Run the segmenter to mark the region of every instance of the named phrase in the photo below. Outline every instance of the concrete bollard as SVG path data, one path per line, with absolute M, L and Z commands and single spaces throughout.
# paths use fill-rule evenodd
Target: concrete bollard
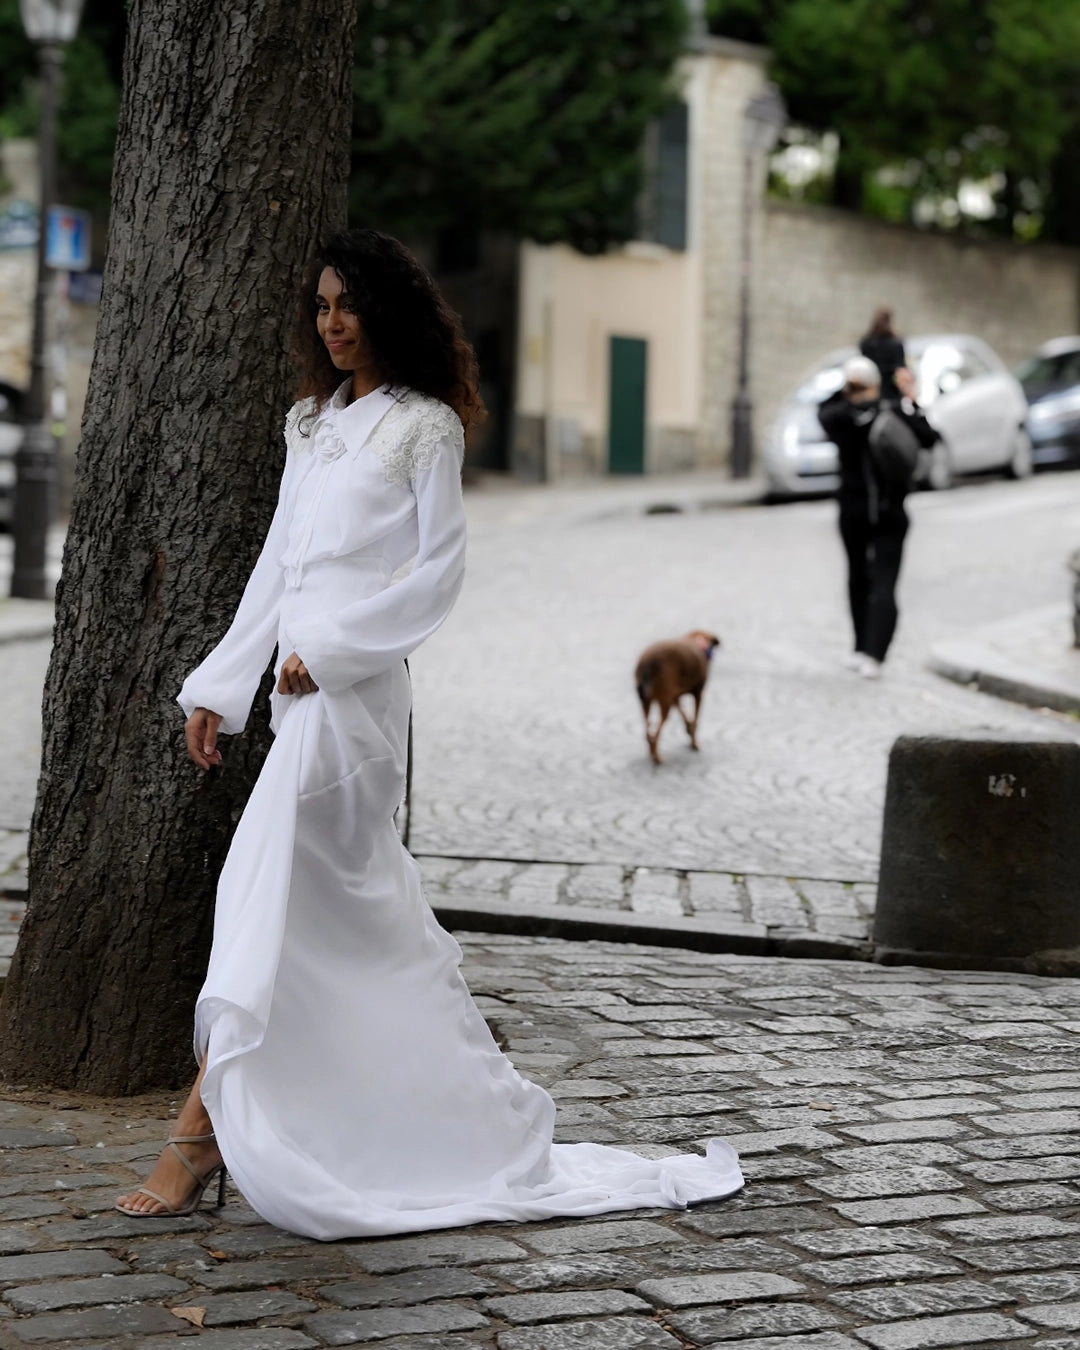
M 958 968 L 1027 970 L 1032 973 L 1080 975 L 1080 745 L 1064 740 L 981 739 L 974 736 L 901 736 L 890 752 L 878 894 L 873 929 L 875 959 L 892 964 L 906 962 Z

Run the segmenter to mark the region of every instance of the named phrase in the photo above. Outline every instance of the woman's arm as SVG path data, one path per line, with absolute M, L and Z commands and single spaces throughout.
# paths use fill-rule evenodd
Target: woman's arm
M 415 563 L 408 577 L 374 595 L 346 606 L 335 614 L 304 616 L 288 623 L 289 637 L 314 683 L 323 691 L 336 692 L 386 670 L 404 659 L 441 625 L 455 602 L 463 578 L 466 528 L 461 480 L 462 438 L 459 427 L 438 437 L 431 462 L 416 471 L 413 484 L 417 503 L 419 546 Z
M 245 727 L 260 680 L 272 658 L 277 641 L 278 618 L 284 583 L 279 561 L 287 540 L 286 497 L 293 457 L 290 452 L 282 478 L 277 507 L 265 541 L 229 629 L 219 643 L 185 681 L 177 699 L 190 722 L 196 709 L 209 710 L 220 717 L 220 732 L 238 735 Z

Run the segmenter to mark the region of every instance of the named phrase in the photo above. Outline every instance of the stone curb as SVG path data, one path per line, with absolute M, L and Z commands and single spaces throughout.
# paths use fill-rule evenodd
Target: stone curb
M 1053 670 L 1038 666 L 1024 659 L 1031 646 L 1031 637 L 1045 637 L 1048 628 L 1067 632 L 1069 606 L 1060 605 L 978 629 L 963 637 L 945 640 L 932 646 L 928 666 L 936 673 L 954 682 L 975 687 L 982 692 L 1027 706 L 1042 707 L 1065 713 L 1080 713 L 1080 652 L 1076 658 L 1076 673 L 1068 669 L 1069 651 L 1062 639 L 1061 670 Z
M 725 926 L 703 918 L 666 916 L 662 920 L 652 916 L 580 906 L 530 906 L 526 908 L 474 897 L 467 906 L 431 901 L 434 913 L 444 927 L 453 930 L 559 938 L 577 941 L 597 940 L 679 948 L 703 952 L 843 960 L 872 960 L 872 947 L 865 941 L 769 929 L 764 925 L 744 923 Z

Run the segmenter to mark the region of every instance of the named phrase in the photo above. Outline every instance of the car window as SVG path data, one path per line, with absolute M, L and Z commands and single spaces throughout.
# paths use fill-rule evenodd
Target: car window
M 966 349 L 961 353 L 962 360 L 958 368 L 958 373 L 962 382 L 981 376 L 991 374 L 991 368 L 978 353 L 971 349 Z
M 1017 378 L 1026 386 L 1038 387 L 1042 389 L 1067 388 L 1080 382 L 1080 351 L 1064 353 L 1050 357 L 1034 357 L 1023 363 L 1017 371 Z

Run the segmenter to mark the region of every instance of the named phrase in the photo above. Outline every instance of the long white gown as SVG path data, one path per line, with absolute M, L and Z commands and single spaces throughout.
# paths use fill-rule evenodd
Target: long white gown
M 623 1149 L 590 1144 L 552 1144 L 555 1104 L 499 1051 L 459 972 L 460 948 L 436 921 L 423 895 L 418 867 L 399 841 L 393 818 L 403 787 L 410 692 L 404 660 L 445 618 L 458 594 L 464 566 L 465 522 L 461 492 L 462 426 L 452 409 L 416 392 L 378 390 L 346 406 L 346 384 L 316 419 L 312 404 L 296 404 L 285 423 L 286 460 L 277 512 L 233 622 L 223 640 L 185 682 L 178 699 L 188 716 L 197 705 L 221 713 L 224 733 L 242 732 L 262 675 L 277 645 L 277 665 L 296 650 L 320 689 L 305 697 L 271 696 L 274 741 L 235 834 L 219 883 L 212 955 L 196 1010 L 195 1055 L 209 1057 L 202 1092 L 230 1173 L 251 1205 L 272 1224 L 317 1239 L 397 1233 L 497 1220 L 522 1220 L 691 1203 L 729 1195 L 744 1184 L 734 1149 L 717 1139 L 705 1154 L 648 1160 Z M 409 575 L 391 580 L 415 556 Z

